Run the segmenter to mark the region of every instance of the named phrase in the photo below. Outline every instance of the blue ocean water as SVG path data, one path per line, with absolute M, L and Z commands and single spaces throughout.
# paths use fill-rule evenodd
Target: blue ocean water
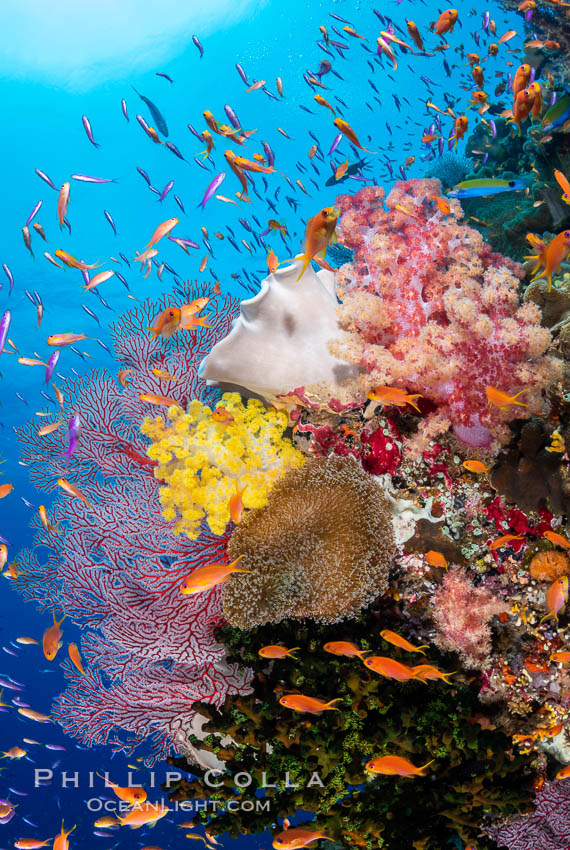
M 445 111 L 444 92 L 457 100 L 459 112 L 466 109 L 471 76 L 456 48 L 474 49 L 472 32 L 480 32 L 482 56 L 489 41 L 481 26 L 484 9 L 462 2 L 450 49 L 425 58 L 398 52 L 398 69 L 376 58 L 376 39 L 382 27 L 371 2 L 244 2 L 231 10 L 218 3 L 209 14 L 181 12 L 177 29 L 175 4 L 143 3 L 129 12 L 130 3 L 84 3 L 95 23 L 92 37 L 71 19 L 70 4 L 32 4 L 24 15 L 7 3 L 3 39 L 10 46 L 0 64 L 3 129 L 3 190 L 0 196 L 0 260 L 14 277 L 13 292 L 1 269 L 0 316 L 9 308 L 12 318 L 9 336 L 19 351 L 17 355 L 7 345 L 1 356 L 0 483 L 12 482 L 13 492 L 0 502 L 0 534 L 7 542 L 10 560 L 34 540 L 28 523 L 39 505 L 50 500 L 30 485 L 26 468 L 18 464 L 19 448 L 14 431 L 37 411 L 56 405 L 52 389 L 43 385 L 43 368 L 18 365 L 17 356 L 48 358 L 47 335 L 72 331 L 94 337 L 63 351 L 56 373 L 84 375 L 96 366 L 114 370 L 113 358 L 96 340 L 111 347 L 107 324 L 138 301 L 172 288 L 175 276 L 167 271 L 144 279 L 133 260 L 160 222 L 175 215 L 181 220 L 175 233 L 201 245 L 187 256 L 173 242 L 162 245 L 160 259 L 167 262 L 179 280 L 214 279 L 237 298 L 250 296 L 235 278 L 266 274 L 266 253 L 239 219 L 245 219 L 258 234 L 272 217 L 287 225 L 291 238 L 286 247 L 276 231 L 264 238 L 281 260 L 301 248 L 306 219 L 344 192 L 355 192 L 367 183 L 350 179 L 327 187 L 332 172 L 327 154 L 337 134 L 330 111 L 313 100 L 320 92 L 354 129 L 363 145 L 376 153 L 359 152 L 368 167 L 360 173 L 381 185 L 392 185 L 385 161 L 389 160 L 396 180 L 407 156 L 417 157 L 406 173 L 409 178 L 424 175 L 422 134 L 435 118 L 425 105 L 428 98 Z M 136 848 L 150 843 L 165 848 L 179 845 L 177 825 L 189 816 L 173 812 L 152 830 L 111 832 L 107 838 L 93 836 L 93 821 L 103 813 L 90 812 L 85 801 L 104 793 L 96 779 L 96 793 L 89 788 L 89 772 L 109 770 L 113 780 L 126 785 L 129 761 L 105 747 L 87 751 L 65 737 L 57 726 L 41 726 L 21 718 L 12 707 L 2 715 L 2 751 L 21 744 L 29 752 L 21 761 L 4 761 L 0 779 L 0 796 L 19 804 L 14 819 L 0 828 L 0 847 L 8 848 L 18 839 L 54 836 L 62 822 L 78 825 L 71 838 L 71 847 Z M 4 581 L 0 639 L 3 646 L 0 675 L 22 683 L 23 691 L 3 690 L 5 704 L 16 695 L 40 712 L 49 713 L 52 700 L 65 687 L 58 660 L 49 665 L 38 646 L 13 645 L 16 636 L 29 635 L 40 640 L 49 618 L 34 611 Z M 209 109 L 225 124 L 224 104 L 232 105 L 244 129 L 257 130 L 246 147 L 248 157 L 268 141 L 280 173 L 255 176 L 250 205 L 237 206 L 211 199 L 203 211 L 196 208 L 215 173 L 228 172 L 220 192 L 233 199 L 239 186 L 224 159 L 225 139 L 215 136 L 214 167 L 200 168 L 193 159 L 204 148 L 186 126 L 204 129 L 202 111 Z M 128 289 L 115 277 L 100 287 L 107 307 L 92 293 L 82 294 L 83 280 L 80 271 L 54 268 L 42 255 L 58 248 L 92 263 L 123 253 L 132 263 L 111 264 L 127 281 Z M 404 19 L 414 18 L 429 49 L 440 41 L 426 29 L 443 8 L 431 3 L 387 0 L 378 11 L 400 28 L 398 35 L 408 42 Z M 116 180 L 100 186 L 71 180 L 70 233 L 57 227 L 56 194 L 34 171 L 43 170 L 58 187 L 77 172 Z M 152 116 L 133 88 L 153 100 L 167 120 L 169 137 L 185 158 L 183 162 L 164 146 L 152 144 L 135 119 L 138 112 L 153 126 Z M 33 233 L 34 260 L 24 245 L 21 229 L 37 201 L 44 202 L 36 219 L 44 227 L 48 244 Z M 322 77 L 327 89 L 309 88 L 302 75 L 317 70 L 321 60 L 329 58 L 337 75 Z M 488 7 L 500 33 L 521 27 L 521 19 L 493 4 Z M 321 25 L 350 48 L 326 54 L 318 46 Z M 267 835 L 223 842 L 226 847 L 270 848 Z M 142 167 L 159 191 L 172 179 L 174 187 L 161 204 L 136 170 Z M 262 90 L 247 92 L 235 64 L 241 64 L 251 82 L 264 79 L 272 98 Z M 334 155 L 335 166 L 357 159 L 345 138 Z M 45 309 L 41 327 L 25 290 L 39 293 Z M 200 227 L 207 227 L 214 252 L 202 275 L 198 268 L 207 252 Z M 34 769 L 53 769 L 53 782 L 34 788 Z M 368 40 L 333 34 L 347 25 L 330 14 L 342 17 Z M 486 76 L 506 69 L 504 53 L 485 64 Z M 239 251 L 213 233 L 233 229 Z M 325 161 L 308 158 L 308 152 L 317 139 Z M 79 631 L 66 621 L 64 639 L 79 641 Z M 81 120 L 86 115 L 99 148 L 89 142 Z M 155 782 L 158 789 L 166 768 L 157 765 Z M 116 237 L 104 215 L 107 209 L 117 226 Z M 191 38 L 195 33 L 204 48 L 203 59 Z M 122 21 L 112 8 L 123 6 L 128 15 Z M 160 21 L 172 11 L 174 19 L 166 29 Z M 507 47 L 521 48 L 522 31 Z M 283 98 L 277 94 L 276 77 L 283 78 Z M 148 788 L 151 777 L 134 762 Z M 122 114 L 121 99 L 126 99 L 129 121 Z M 64 746 L 65 751 L 49 750 L 45 744 Z M 96 314 L 98 322 L 82 309 L 83 304 Z M 174 193 L 183 201 L 184 214 L 176 203 Z M 41 743 L 22 744 L 24 736 Z M 477 114 L 469 112 L 472 127 Z

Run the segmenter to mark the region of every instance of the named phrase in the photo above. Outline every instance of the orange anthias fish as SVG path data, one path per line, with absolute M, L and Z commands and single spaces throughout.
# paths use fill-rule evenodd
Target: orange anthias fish
M 301 648 L 299 647 L 294 647 L 290 649 L 277 645 L 269 645 L 262 648 L 258 651 L 258 655 L 264 658 L 273 659 L 281 659 L 287 657 L 295 658 L 293 652 Z
M 117 378 L 119 383 L 123 388 L 127 388 L 129 386 L 128 375 L 132 373 L 134 369 L 123 369 L 118 372 Z
M 314 841 L 323 838 L 327 838 L 326 834 L 320 830 L 306 827 L 294 827 L 285 830 L 277 835 L 273 840 L 272 847 L 276 850 L 299 850 L 306 847 Z
M 241 521 L 243 510 L 243 495 L 247 486 L 247 484 L 240 488 L 237 480 L 235 483 L 235 493 L 230 498 L 228 504 L 231 521 L 237 524 Z
M 85 671 L 83 667 L 82 660 L 78 646 L 74 643 L 70 643 L 68 646 L 68 651 L 69 657 L 73 664 L 79 672 L 83 675 L 85 675 Z
M 166 235 L 172 231 L 179 222 L 179 219 L 174 217 L 167 220 L 159 225 L 155 230 L 150 241 L 146 247 L 151 248 L 161 240 Z
M 90 338 L 84 334 L 66 333 L 61 334 L 53 334 L 47 337 L 46 341 L 48 345 L 56 347 L 70 345 Z
M 17 840 L 14 844 L 14 848 L 17 848 L 17 850 L 37 850 L 35 849 L 47 846 L 51 843 L 52 839 L 50 838 L 43 841 L 33 838 L 27 839 L 21 839 Z
M 290 694 L 280 698 L 279 703 L 284 706 L 293 710 L 304 713 L 319 714 L 324 711 L 331 710 L 340 710 L 333 704 L 342 700 L 342 698 L 336 698 L 327 702 L 320 699 L 307 696 L 300 694 Z
M 426 561 L 430 566 L 435 567 L 447 569 L 448 563 L 444 555 L 441 553 L 434 550 L 429 550 L 424 556 Z
M 570 663 L 570 651 L 559 651 L 551 654 L 549 659 L 557 663 Z
M 228 425 L 233 423 L 235 420 L 234 416 L 223 406 L 218 406 L 212 413 L 212 420 L 220 424 Z
M 167 814 L 169 812 L 169 808 L 160 803 L 153 804 L 146 801 L 142 806 L 138 806 L 123 817 L 117 815 L 117 819 L 122 826 L 128 826 L 133 829 L 139 828 L 147 824 L 152 825 Z
M 57 206 L 57 216 L 60 229 L 63 225 L 64 220 L 66 215 L 70 197 L 70 182 L 66 182 L 62 184 L 58 197 Z
M 12 491 L 14 486 L 10 483 L 5 483 L 7 484 L 0 485 L 0 499 L 4 498 L 9 495 Z
M 347 158 L 344 163 L 338 166 L 335 172 L 335 180 L 340 180 L 346 174 L 348 167 L 349 163 Z
M 160 312 L 153 320 L 150 327 L 146 330 L 152 333 L 151 340 L 160 336 L 166 339 L 170 338 L 179 328 L 181 319 L 181 311 L 179 307 L 169 307 Z
M 52 850 L 68 850 L 69 846 L 68 837 L 73 831 L 76 827 L 75 824 L 69 831 L 65 832 L 64 826 L 64 822 L 62 820 L 61 831 L 59 835 L 55 836 Z
M 334 109 L 326 99 L 320 95 L 319 96 L 318 94 L 314 96 L 314 99 L 318 104 L 323 106 L 327 108 L 336 116 L 336 112 Z
M 513 30 L 510 30 L 505 33 L 499 38 L 498 43 L 500 45 L 509 41 L 517 35 L 517 31 Z
M 252 571 L 235 566 L 244 555 L 241 555 L 231 563 L 216 562 L 194 570 L 184 581 L 179 589 L 183 595 L 192 595 L 210 590 L 214 587 L 228 580 L 233 573 L 248 573 Z
M 151 405 L 171 407 L 172 405 L 176 405 L 180 406 L 178 401 L 170 397 L 152 393 L 143 393 L 139 395 L 140 400 Z
M 436 760 L 431 760 L 423 766 L 419 767 L 414 766 L 408 759 L 398 756 L 383 756 L 371 760 L 366 763 L 365 767 L 368 771 L 385 775 L 396 775 L 405 777 L 414 776 L 425 776 L 424 770 Z
M 274 249 L 270 249 L 266 259 L 266 263 L 269 271 L 273 274 L 276 272 L 279 264 L 278 259 L 273 250 Z
M 507 412 L 509 405 L 529 406 L 517 400 L 519 396 L 528 391 L 528 389 L 524 389 L 512 396 L 491 386 L 486 386 L 486 393 L 489 403 L 497 407 L 501 410 Z
M 467 116 L 463 115 L 460 115 L 455 118 L 454 127 L 453 138 L 455 138 L 455 142 L 453 147 L 456 147 L 459 141 L 459 140 L 463 139 L 467 131 L 469 122 Z
M 33 721 L 41 723 L 52 723 L 54 722 L 51 717 L 48 716 L 30 708 L 18 708 L 18 713 L 24 717 Z
M 531 281 L 544 277 L 547 278 L 549 285 L 548 291 L 550 292 L 552 284 L 552 276 L 555 272 L 560 270 L 561 263 L 566 259 L 570 251 L 570 230 L 565 230 L 553 238 L 546 246 L 544 252 L 544 258 L 542 264 L 544 267 L 543 271 L 534 275 Z
M 529 85 L 531 74 L 531 66 L 527 62 L 518 67 L 513 77 L 512 90 L 514 98 L 520 92 L 524 90 Z
M 363 660 L 364 665 L 376 673 L 387 678 L 391 678 L 400 681 L 407 681 L 414 678 L 414 673 L 412 669 L 406 665 L 388 657 L 378 656 L 370 656 Z
M 565 203 L 570 204 L 570 184 L 565 175 L 559 170 L 554 170 L 554 176 L 563 191 L 562 199 L 563 199 Z
M 3 758 L 7 758 L 11 760 L 18 760 L 27 755 L 27 751 L 17 746 L 14 746 L 9 750 L 2 753 L 0 757 Z
M 570 542 L 563 536 L 551 530 L 548 530 L 544 532 L 543 536 L 556 546 L 559 546 L 565 549 L 570 549 Z
M 425 655 L 424 649 L 429 648 L 429 645 L 423 645 L 416 647 L 404 638 L 392 631 L 385 629 L 380 632 L 380 635 L 385 641 L 409 652 L 419 652 Z
M 438 35 L 443 37 L 443 35 L 449 32 L 453 32 L 453 29 L 458 18 L 458 11 L 455 9 L 448 9 L 441 14 L 436 22 L 431 24 L 430 27 Z
M 423 665 L 418 665 L 411 668 L 413 670 L 415 678 L 425 682 L 429 680 L 442 680 L 451 685 L 447 677 L 453 675 L 453 672 L 446 673 L 439 670 L 436 666 L 428 664 L 421 664 Z
M 48 518 L 46 509 L 44 505 L 40 505 L 38 511 L 41 523 L 47 532 L 54 533 L 61 533 L 64 531 L 57 527 L 50 524 Z
M 516 541 L 520 541 L 524 540 L 524 535 L 506 534 L 493 541 L 489 545 L 489 549 L 495 551 L 507 545 L 511 542 Z
M 352 144 L 361 149 L 373 153 L 368 149 L 363 147 L 360 143 L 353 129 L 347 122 L 340 118 L 336 118 L 333 123 L 336 128 L 345 136 L 350 140 Z
M 484 462 L 477 460 L 468 460 L 463 462 L 462 466 L 470 472 L 478 474 L 484 474 L 488 472 L 489 468 Z
M 44 656 L 49 661 L 53 661 L 62 645 L 62 631 L 60 627 L 66 615 L 63 616 L 61 620 L 56 621 L 55 610 L 53 612 L 53 624 L 45 630 L 42 641 Z
M 88 505 L 90 504 L 88 500 L 80 490 L 72 484 L 65 479 L 57 479 L 57 484 L 71 497 L 80 499 L 83 502 Z
M 419 412 L 421 412 L 417 405 L 415 404 L 414 399 L 424 397 L 420 394 L 406 394 L 402 388 L 385 386 L 379 386 L 368 392 L 368 398 L 373 401 L 377 401 L 387 405 L 393 405 L 402 407 L 408 404 L 415 408 Z
M 406 23 L 408 32 L 413 41 L 416 46 L 420 51 L 424 51 L 424 46 L 423 41 L 420 34 L 417 25 L 413 21 L 406 19 Z
M 327 246 L 335 237 L 335 230 L 339 215 L 339 211 L 334 207 L 328 207 L 321 210 L 318 214 L 307 221 L 303 259 L 303 265 L 297 281 L 301 279 L 312 259 L 318 254 L 325 256 Z
M 361 650 L 355 643 L 348 641 L 334 641 L 332 642 L 328 642 L 324 644 L 323 649 L 327 652 L 338 656 L 355 657 L 353 656 L 359 657 L 362 661 L 362 656 L 371 650 Z
M 540 621 L 541 624 L 545 619 L 554 618 L 558 623 L 558 613 L 563 613 L 568 600 L 569 576 L 563 576 L 553 582 L 546 595 L 546 601 L 548 612 Z
M 76 259 L 76 258 L 61 249 L 56 249 L 54 253 L 63 263 L 69 267 L 84 271 L 94 269 L 99 267 L 103 264 L 88 264 Z
M 107 775 L 96 774 L 105 781 L 105 786 L 111 788 L 118 798 L 132 806 L 136 804 L 140 804 L 145 802 L 147 798 L 147 792 L 141 787 L 123 787 L 119 786 L 108 779 Z

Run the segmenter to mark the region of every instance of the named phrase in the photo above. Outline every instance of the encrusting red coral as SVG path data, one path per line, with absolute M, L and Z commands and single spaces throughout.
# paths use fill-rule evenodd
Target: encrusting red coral
M 356 194 L 336 199 L 342 213 L 338 230 L 340 241 L 354 251 L 353 261 L 341 267 L 337 275 L 338 291 L 343 302 L 339 309 L 340 322 L 349 335 L 348 341 L 331 343 L 331 351 L 366 370 L 358 386 L 362 401 L 373 386 L 397 386 L 409 393 L 421 393 L 429 405 L 415 449 L 421 451 L 430 439 L 452 426 L 457 437 L 473 446 L 489 446 L 494 439 L 508 441 L 507 421 L 548 411 L 545 390 L 561 376 L 561 362 L 545 354 L 550 342 L 550 332 L 540 326 L 540 313 L 534 304 L 519 304 L 518 288 L 523 267 L 492 251 L 479 232 L 457 222 L 462 213 L 459 203 L 452 199 L 450 216 L 443 216 L 433 198 L 441 192 L 438 180 L 411 180 L 396 183 L 385 201 L 383 188 L 367 186 Z M 486 394 L 488 385 L 511 395 L 526 389 L 522 406 L 490 407 Z

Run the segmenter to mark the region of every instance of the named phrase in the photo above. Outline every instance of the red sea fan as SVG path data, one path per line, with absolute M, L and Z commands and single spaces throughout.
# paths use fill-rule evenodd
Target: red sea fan
M 509 850 L 570 850 L 570 783 L 567 779 L 547 783 L 537 796 L 535 811 L 531 814 L 519 817 L 506 826 L 493 831 L 492 836 L 500 847 L 505 847 Z
M 440 633 L 436 641 L 442 648 L 458 652 L 466 666 L 470 668 L 484 668 L 491 650 L 491 632 L 489 622 L 492 617 L 508 609 L 507 605 L 486 588 L 474 586 L 465 570 L 455 567 L 445 575 L 442 585 L 434 596 L 432 614 Z
M 146 454 L 147 442 L 140 432 L 142 418 L 158 411 L 140 400 L 140 393 L 166 394 L 184 405 L 192 398 L 211 399 L 212 393 L 197 376 L 197 364 L 213 344 L 228 333 L 238 304 L 231 298 L 210 301 L 211 328 L 151 340 L 146 328 L 163 307 L 203 295 L 200 290 L 187 288 L 180 294 L 164 295 L 158 304 L 147 302 L 124 316 L 113 328 L 118 366 L 130 369 L 127 388 L 103 370 L 62 385 L 64 404 L 60 419 L 65 423 L 78 412 L 83 424 L 80 443 L 69 460 L 64 457 L 65 429 L 40 437 L 38 422 L 28 423 L 21 431 L 22 457 L 38 490 L 56 490 L 58 478 L 65 478 L 81 489 L 89 504 L 60 494 L 53 505 L 49 523 L 61 526 L 62 533 L 44 529 L 36 518 L 33 523 L 37 531 L 34 549 L 21 553 L 16 588 L 43 611 L 53 608 L 66 613 L 84 629 L 81 648 L 90 670 L 83 678 L 64 663 L 70 686 L 56 701 L 53 714 L 66 731 L 88 744 L 110 742 L 116 750 L 130 751 L 143 740 L 153 745 L 151 760 L 181 746 L 183 733 L 192 719 L 192 704 L 198 700 L 220 705 L 227 693 L 249 693 L 248 675 L 226 665 L 222 646 L 215 641 L 214 628 L 222 622 L 220 589 L 188 598 L 179 594 L 180 581 L 197 566 L 224 558 L 227 538 L 204 531 L 196 542 L 172 533 L 172 524 L 162 517 L 154 466 Z M 154 368 L 179 379 L 167 381 L 153 373 Z

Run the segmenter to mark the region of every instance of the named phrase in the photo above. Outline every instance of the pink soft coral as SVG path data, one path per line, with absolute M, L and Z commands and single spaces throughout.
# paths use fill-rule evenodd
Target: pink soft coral
M 540 311 L 532 304 L 519 305 L 518 289 L 523 267 L 492 251 L 478 232 L 457 222 L 462 213 L 458 201 L 451 201 L 451 215 L 443 216 L 433 198 L 441 192 L 438 180 L 413 180 L 396 183 L 385 202 L 382 188 L 368 186 L 353 196 L 340 196 L 336 201 L 342 212 L 338 238 L 355 252 L 353 260 L 338 272 L 339 293 L 344 303 L 339 309 L 341 324 L 350 335 L 347 343 L 333 343 L 333 352 L 361 366 L 367 372 L 361 382 L 362 398 L 373 385 L 394 385 L 422 395 L 435 406 L 422 422 L 425 436 L 430 439 L 452 424 L 456 436 L 474 446 L 490 445 L 493 438 L 508 440 L 508 420 L 546 412 L 545 389 L 562 374 L 560 362 L 545 354 L 550 342 L 550 332 L 540 326 Z M 488 406 L 486 387 L 491 385 L 511 395 L 527 387 L 523 407 L 510 406 L 504 411 Z
M 491 617 L 507 610 L 508 606 L 486 588 L 474 586 L 465 570 L 456 567 L 450 570 L 444 578 L 442 587 L 436 592 L 433 603 L 433 617 L 440 632 L 437 642 L 443 648 L 458 652 L 466 666 L 472 668 L 480 668 L 486 665 L 491 651 L 491 633 L 489 623 Z

